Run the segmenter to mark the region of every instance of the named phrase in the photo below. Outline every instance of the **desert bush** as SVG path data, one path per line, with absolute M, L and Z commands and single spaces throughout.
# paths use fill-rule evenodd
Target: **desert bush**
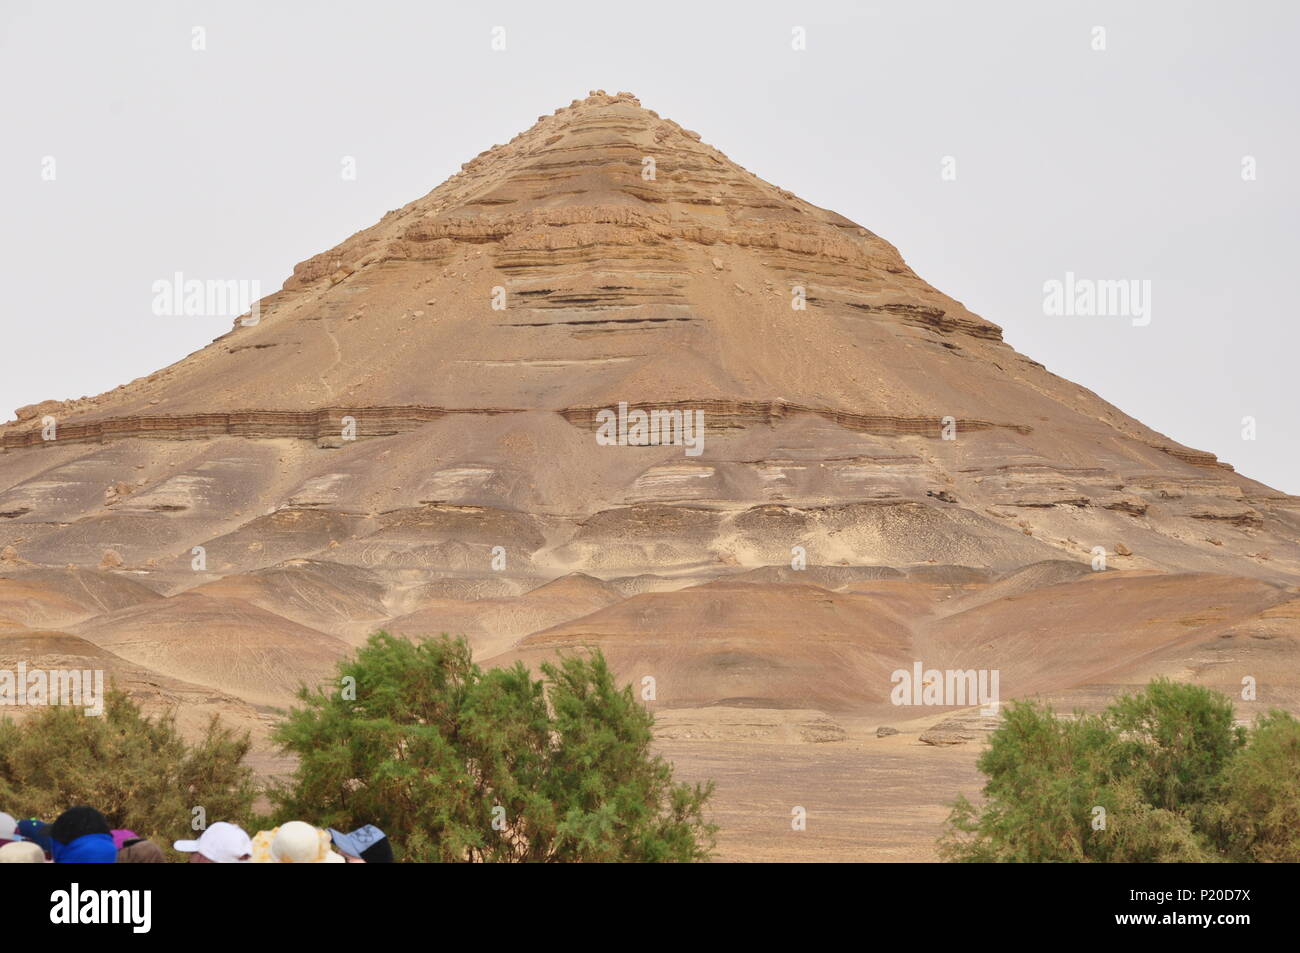
M 1250 732 L 1234 724 L 1232 701 L 1208 689 L 1157 679 L 1140 692 L 1117 700 L 1103 714 L 1062 717 L 1038 703 L 1012 703 L 977 763 L 986 780 L 979 806 L 960 796 L 954 804 L 938 848 L 944 860 L 968 862 L 1186 862 L 1300 859 L 1300 722 L 1278 711 L 1260 719 Z
M 299 694 L 301 704 L 277 728 L 276 740 L 299 760 L 296 774 L 273 793 L 279 820 L 300 817 L 343 829 L 372 822 L 386 831 L 400 859 L 419 861 L 693 861 L 707 858 L 715 831 L 702 815 L 713 786 L 674 784 L 670 765 L 650 752 L 652 716 L 637 703 L 628 687 L 618 689 L 603 657 L 569 657 L 542 667 L 543 679 L 533 679 L 523 665 L 485 671 L 473 662 L 467 642 L 443 637 L 416 643 L 379 632 L 350 660 L 340 663 L 338 685 Z
M 1087 859 L 1093 834 L 1093 807 L 1113 808 L 1113 798 L 1106 788 L 1109 766 L 1114 760 L 1115 737 L 1102 720 L 1091 715 L 1065 720 L 1035 703 L 1013 703 L 1004 710 L 1004 719 L 977 763 L 980 771 L 987 776 L 984 809 L 979 809 L 960 796 L 949 819 L 949 828 L 940 845 L 941 855 L 951 860 L 1032 862 Z
M 1230 699 L 1203 687 L 1156 679 L 1141 692 L 1121 698 L 1108 708 L 1108 722 L 1122 736 L 1117 749 L 1123 775 L 1136 779 L 1148 803 L 1170 810 L 1183 808 L 1213 800 L 1220 794 L 1224 769 L 1245 741 L 1245 729 L 1234 726 L 1234 710 Z
M 197 742 L 190 745 L 179 736 L 172 716 L 148 717 L 123 691 L 109 690 L 101 716 L 87 716 L 80 707 L 50 706 L 19 722 L 7 718 L 0 721 L 0 806 L 16 817 L 32 816 L 51 821 L 70 806 L 85 804 L 98 808 L 115 828 L 128 828 L 163 845 L 190 833 L 193 807 L 203 807 L 208 822 L 223 820 L 246 823 L 256 794 L 250 770 L 243 760 L 250 747 L 249 738 L 222 727 L 214 716 Z
M 1248 742 L 1226 769 L 1224 781 L 1225 792 L 1220 810 L 1214 817 L 1222 826 L 1222 839 L 1232 859 L 1242 861 L 1279 862 L 1300 862 L 1300 721 L 1285 712 L 1273 711 L 1257 720 Z

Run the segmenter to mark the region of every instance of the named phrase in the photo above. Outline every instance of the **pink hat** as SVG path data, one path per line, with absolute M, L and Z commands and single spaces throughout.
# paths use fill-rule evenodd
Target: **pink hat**
M 119 850 L 123 849 L 126 841 L 139 839 L 139 835 L 133 831 L 126 829 L 115 829 L 110 832 L 115 846 Z

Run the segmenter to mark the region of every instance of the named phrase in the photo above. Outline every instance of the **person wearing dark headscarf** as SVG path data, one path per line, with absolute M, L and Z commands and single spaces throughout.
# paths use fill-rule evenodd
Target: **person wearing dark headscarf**
M 108 822 L 100 812 L 89 806 L 77 806 L 69 809 L 59 816 L 50 827 L 49 832 L 51 838 L 54 863 L 114 863 L 117 859 L 117 851 Z

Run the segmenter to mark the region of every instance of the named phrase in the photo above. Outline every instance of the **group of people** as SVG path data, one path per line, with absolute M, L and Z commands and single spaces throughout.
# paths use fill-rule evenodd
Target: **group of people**
M 346 834 L 331 828 L 321 829 L 302 821 L 292 821 L 250 836 L 238 825 L 226 822 L 212 823 L 197 838 L 174 841 L 173 850 L 187 855 L 191 863 L 378 863 L 394 861 L 391 846 L 384 832 L 370 824 Z M 167 863 L 163 848 L 127 829 L 112 829 L 103 814 L 91 806 L 70 807 L 51 824 L 34 818 L 16 821 L 11 815 L 0 811 L 0 863 Z

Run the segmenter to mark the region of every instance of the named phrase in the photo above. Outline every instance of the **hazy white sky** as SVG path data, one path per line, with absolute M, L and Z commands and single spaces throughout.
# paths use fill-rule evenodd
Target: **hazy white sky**
M 269 294 L 295 265 L 434 187 L 471 157 L 591 89 L 629 90 L 765 179 L 849 217 L 893 242 L 921 277 L 1003 327 L 1011 345 L 1180 442 L 1216 453 L 1249 476 L 1300 494 L 1297 343 L 1292 290 L 1300 241 L 1300 66 L 1300 3 L 725 2 L 721 3 L 145 2 L 71 3 L 0 0 L 0 264 L 4 283 L 0 415 L 24 403 L 98 393 L 171 363 L 229 329 L 228 318 L 155 317 L 151 284 L 178 271 L 201 278 L 258 279 Z M 1043 283 L 1065 277 L 1151 281 L 1151 324 L 1141 328 L 1125 317 L 1045 316 Z M 356 180 L 341 178 L 341 157 L 356 157 Z M 1257 178 L 1243 180 L 1243 156 L 1254 156 Z M 1256 418 L 1257 439 L 1242 439 L 1245 416 Z M 806 30 L 806 50 L 791 49 L 794 27 Z M 955 159 L 956 180 L 941 178 L 944 156 Z M 506 50 L 490 47 L 496 26 L 505 27 Z M 54 157 L 55 180 L 42 180 L 45 156 Z M 207 49 L 193 50 L 195 27 L 203 28 Z M 1096 26 L 1105 28 L 1105 50 L 1095 50 Z

